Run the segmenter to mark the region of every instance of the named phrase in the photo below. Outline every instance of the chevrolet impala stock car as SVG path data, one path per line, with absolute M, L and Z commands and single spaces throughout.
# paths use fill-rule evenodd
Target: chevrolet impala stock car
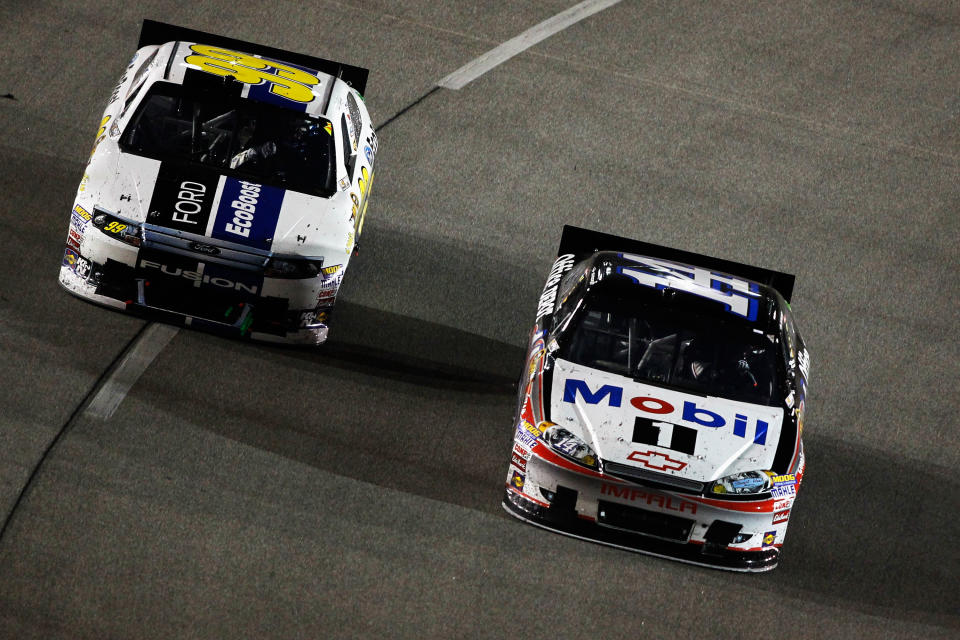
M 700 565 L 740 571 L 764 571 L 776 567 L 806 463 L 801 439 L 810 359 L 788 305 L 795 278 L 790 275 L 567 226 L 540 300 L 519 391 L 514 440 L 503 503 L 509 513 L 530 523 L 568 535 Z
M 155 319 L 243 337 L 291 343 L 319 344 L 327 338 L 329 316 L 344 274 L 361 235 L 373 179 L 377 139 L 362 97 L 368 72 L 362 68 L 145 20 L 137 51 L 112 94 L 74 202 L 59 279 L 69 292 L 91 301 Z

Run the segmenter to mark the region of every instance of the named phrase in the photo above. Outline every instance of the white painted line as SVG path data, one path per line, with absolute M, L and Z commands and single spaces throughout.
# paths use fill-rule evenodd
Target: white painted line
M 92 417 L 104 419 L 110 418 L 129 391 L 155 358 L 178 332 L 178 328 L 163 324 L 150 324 L 124 355 L 122 359 L 87 406 L 84 413 Z
M 620 0 L 586 0 L 536 25 L 477 58 L 440 80 L 437 86 L 458 91 L 464 86 L 505 61 L 558 32 L 600 11 L 620 2 Z

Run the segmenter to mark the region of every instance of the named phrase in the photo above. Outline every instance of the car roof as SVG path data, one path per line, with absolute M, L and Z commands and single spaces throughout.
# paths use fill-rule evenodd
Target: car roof
M 729 274 L 687 264 L 622 252 L 600 251 L 590 257 L 590 274 L 584 294 L 590 300 L 617 299 L 658 306 L 674 306 L 696 314 L 728 323 L 742 324 L 766 333 L 777 332 L 776 312 L 782 298 L 775 289 L 764 284 Z

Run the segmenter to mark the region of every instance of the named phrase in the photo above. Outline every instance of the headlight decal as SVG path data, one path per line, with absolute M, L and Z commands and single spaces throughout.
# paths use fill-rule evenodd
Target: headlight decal
M 710 490 L 711 494 L 726 495 L 736 495 L 736 496 L 761 494 L 768 492 L 773 484 L 773 474 L 766 471 L 747 471 L 729 475 L 719 479 L 713 483 Z
M 544 423 L 541 425 L 542 433 L 541 438 L 550 448 L 564 457 L 592 469 L 599 469 L 598 459 L 592 448 L 584 442 L 581 438 L 564 428 L 551 423 Z

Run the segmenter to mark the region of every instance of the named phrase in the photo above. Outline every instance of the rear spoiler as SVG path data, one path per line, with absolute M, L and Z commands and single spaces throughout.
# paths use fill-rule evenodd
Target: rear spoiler
M 766 285 L 776 289 L 789 303 L 793 291 L 795 276 L 789 274 L 686 251 L 674 249 L 654 244 L 572 226 L 564 225 L 557 256 L 571 254 L 577 257 L 599 251 L 615 251 L 631 253 L 687 264 L 729 274 Z
M 237 50 L 305 67 L 341 78 L 363 96 L 369 71 L 364 68 L 271 47 L 152 20 L 144 19 L 137 47 L 139 49 L 146 46 L 162 44 L 173 41 L 184 41 L 214 45 Z

